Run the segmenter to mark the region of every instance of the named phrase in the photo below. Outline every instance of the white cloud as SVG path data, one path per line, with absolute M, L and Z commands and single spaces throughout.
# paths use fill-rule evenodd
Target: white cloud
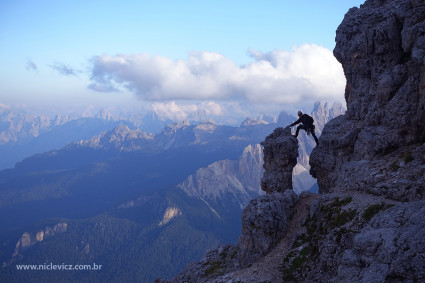
M 186 60 L 172 60 L 165 57 L 146 54 L 121 54 L 114 56 L 97 56 L 92 59 L 93 66 L 91 79 L 94 90 L 113 90 L 122 87 L 130 90 L 143 100 L 150 101 L 173 101 L 177 100 L 216 101 L 242 101 L 258 104 L 297 104 L 319 100 L 338 101 L 343 101 L 345 81 L 341 65 L 337 62 L 330 50 L 316 45 L 305 44 L 294 48 L 290 51 L 278 50 L 266 53 L 250 50 L 249 53 L 254 61 L 244 66 L 237 66 L 229 59 L 220 54 L 209 52 L 191 52 Z

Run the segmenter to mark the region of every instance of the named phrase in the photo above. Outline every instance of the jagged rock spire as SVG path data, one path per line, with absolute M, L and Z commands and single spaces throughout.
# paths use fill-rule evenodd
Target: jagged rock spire
M 287 127 L 285 128 L 276 128 L 273 133 L 266 137 L 262 144 L 264 148 L 264 166 L 265 172 L 261 181 L 261 187 L 267 194 L 271 194 L 273 192 L 278 192 L 282 193 L 286 190 L 292 190 L 292 172 L 297 162 L 298 152 L 298 140 L 291 135 L 291 129 Z

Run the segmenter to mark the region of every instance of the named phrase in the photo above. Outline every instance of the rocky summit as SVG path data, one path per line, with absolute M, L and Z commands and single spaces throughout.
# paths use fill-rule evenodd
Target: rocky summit
M 190 264 L 170 282 L 425 282 L 425 122 L 425 0 L 368 0 L 359 8 L 350 9 L 336 32 L 335 56 L 342 64 L 347 81 L 345 95 L 348 111 L 327 123 L 320 138 L 320 145 L 313 150 L 310 160 L 311 172 L 319 184 L 319 194 L 302 193 L 299 197 L 293 193 L 290 179 L 298 144 L 286 129 L 276 129 L 264 142 L 264 174 L 261 187 L 268 193 L 251 201 L 242 214 L 242 234 L 236 246 L 224 245 L 207 253 L 200 262 Z

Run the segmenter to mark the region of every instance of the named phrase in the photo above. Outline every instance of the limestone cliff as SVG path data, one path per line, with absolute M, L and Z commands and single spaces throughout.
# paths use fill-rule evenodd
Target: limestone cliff
M 8 264 L 13 263 L 16 257 L 22 257 L 22 252 L 39 243 L 44 241 L 46 239 L 59 234 L 65 233 L 67 229 L 67 223 L 59 223 L 51 227 L 47 226 L 42 230 L 39 231 L 32 235 L 27 232 L 24 233 L 18 241 L 16 245 L 15 250 L 12 256 L 12 260 Z
M 345 96 L 347 103 L 347 112 L 326 125 L 321 135 L 320 144 L 312 153 L 310 158 L 311 172 L 317 179 L 321 193 L 333 193 L 320 196 L 310 210 L 310 217 L 306 224 L 309 229 L 305 240 L 300 241 L 304 247 L 309 247 L 309 258 L 305 257 L 302 266 L 303 270 L 285 269 L 287 278 L 305 281 L 381 282 L 422 281 L 425 277 L 425 224 L 422 218 L 425 208 L 425 137 L 424 133 L 425 73 L 425 1 L 398 0 L 386 1 L 369 0 L 359 8 L 351 8 L 336 32 L 335 56 L 342 64 L 347 81 Z M 292 260 L 289 267 L 295 265 Z
M 218 208 L 223 208 L 224 200 L 238 204 L 241 210 L 248 204 L 251 199 L 263 193 L 260 189 L 260 179 L 263 173 L 262 167 L 263 161 L 261 145 L 257 144 L 246 146 L 239 160 L 223 160 L 217 161 L 203 168 L 198 169 L 195 174 L 191 175 L 184 181 L 177 186 L 177 187 L 185 192 L 188 196 L 199 198 L 207 204 L 215 213 Z
M 321 192 L 354 191 L 367 192 L 397 200 L 415 200 L 424 198 L 425 169 L 423 165 L 425 142 L 425 1 L 385 1 L 369 0 L 360 8 L 351 8 L 336 32 L 336 44 L 334 55 L 342 64 L 347 81 L 345 96 L 347 103 L 347 113 L 335 119 L 323 129 L 320 146 L 312 152 L 310 159 L 312 176 L 317 177 Z

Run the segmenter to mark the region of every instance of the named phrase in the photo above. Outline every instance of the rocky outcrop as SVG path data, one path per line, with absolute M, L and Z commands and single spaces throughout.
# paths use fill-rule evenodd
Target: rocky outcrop
M 163 218 L 159 224 L 159 226 L 162 226 L 166 224 L 172 220 L 172 219 L 181 215 L 183 215 L 182 214 L 181 210 L 177 207 L 167 207 L 167 208 L 163 216 Z
M 240 251 L 238 255 L 239 257 L 239 263 L 241 267 L 246 268 L 250 264 L 259 260 L 267 254 L 270 250 L 276 246 L 286 233 L 289 219 L 292 215 L 293 207 L 297 199 L 297 195 L 291 190 L 287 190 L 282 194 L 277 192 L 256 198 L 246 207 L 242 216 L 242 234 L 239 240 Z
M 242 214 L 242 234 L 239 240 L 240 251 L 238 255 L 240 266 L 244 268 L 250 264 L 259 260 L 271 250 L 285 236 L 288 221 L 293 212 L 293 207 L 297 199 L 297 195 L 293 192 L 292 185 L 292 172 L 297 162 L 298 150 L 298 141 L 291 135 L 291 131 L 289 127 L 285 128 L 278 128 L 262 142 L 264 157 L 264 167 L 265 171 L 261 180 L 261 188 L 268 194 L 265 196 L 261 196 L 251 201 Z
M 422 235 L 425 227 L 419 216 L 423 212 L 425 201 L 420 201 L 409 203 L 400 203 L 378 196 L 373 196 L 369 194 L 351 194 L 333 193 L 319 196 L 310 206 L 310 214 L 304 218 L 304 223 L 293 236 L 281 258 L 283 261 L 281 277 L 282 281 L 309 282 L 402 282 L 420 280 L 424 278 L 424 252 Z
M 288 126 L 287 128 L 276 128 L 273 133 L 266 137 L 266 139 L 261 143 L 264 148 L 264 167 L 265 171 L 262 179 L 261 180 L 261 188 L 268 194 L 275 192 L 279 192 L 283 193 L 284 190 L 292 190 L 292 169 L 297 164 L 298 150 L 298 140 L 291 135 L 291 130 Z
M 29 233 L 25 232 L 18 241 L 16 245 L 14 254 L 12 256 L 14 257 L 26 250 L 31 246 L 32 242 L 31 237 Z
M 338 269 L 338 280 L 344 282 L 394 282 L 423 280 L 425 277 L 425 239 L 422 234 L 425 230 L 425 223 L 422 218 L 425 214 L 425 201 L 417 201 L 407 204 L 401 204 L 391 208 L 373 218 L 368 225 L 354 237 L 352 247 L 344 251 L 341 263 Z
M 314 150 L 310 158 L 311 174 L 317 178 L 321 192 L 352 191 L 363 191 L 398 200 L 415 200 L 424 198 L 425 167 L 417 152 L 423 152 L 425 137 L 425 44 L 425 5 L 423 1 L 398 0 L 394 1 L 370 1 L 365 2 L 360 9 L 352 8 L 346 15 L 336 34 L 336 45 L 334 53 L 343 66 L 347 81 L 345 96 L 348 108 L 346 114 L 328 123 L 322 134 L 320 146 Z
M 235 246 L 226 244 L 228 245 L 220 245 L 218 248 L 207 252 L 203 258 L 198 262 L 194 262 L 187 265 L 182 272 L 177 275 L 171 280 L 157 279 L 154 281 L 155 283 L 178 282 L 214 282 L 213 280 L 219 275 L 238 269 L 239 265 L 237 255 L 239 248 Z
M 65 233 L 67 229 L 67 223 L 58 223 L 52 227 L 46 226 L 44 230 L 41 230 L 36 233 L 32 236 L 27 232 L 24 233 L 18 241 L 16 245 L 15 250 L 12 256 L 13 257 L 15 257 L 21 254 L 32 246 L 38 243 L 43 241 L 47 238 L 60 234 Z
M 346 110 L 341 103 L 336 102 L 331 106 L 327 103 L 320 102 L 316 102 L 311 113 L 311 115 L 314 119 L 314 123 L 316 126 L 315 130 L 317 134 L 321 134 L 322 131 L 326 123 L 327 123 L 331 120 L 339 116 L 344 114 Z

